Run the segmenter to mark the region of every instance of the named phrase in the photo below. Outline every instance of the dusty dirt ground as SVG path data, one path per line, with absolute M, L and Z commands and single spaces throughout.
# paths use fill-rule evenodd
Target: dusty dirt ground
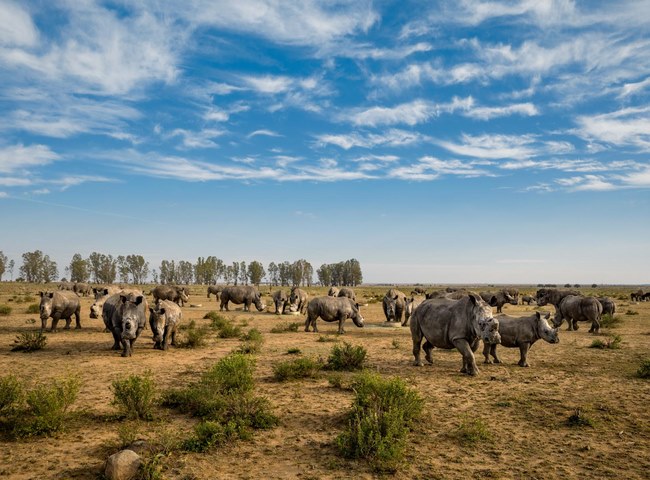
M 434 366 L 412 367 L 410 330 L 385 326 L 380 301 L 373 302 L 373 295 L 383 295 L 388 287 L 356 288 L 360 303 L 371 302 L 362 310 L 367 326 L 361 330 L 348 321 L 342 340 L 367 347 L 369 368 L 387 376 L 402 376 L 425 397 L 424 417 L 409 436 L 405 464 L 393 477 L 400 479 L 464 479 L 471 478 L 538 479 L 609 478 L 648 479 L 650 468 L 650 381 L 634 376 L 642 360 L 650 357 L 650 302 L 638 303 L 616 299 L 623 325 L 601 334 L 622 336 L 622 348 L 614 351 L 588 348 L 594 338 L 584 323 L 578 332 L 567 332 L 562 325 L 559 345 L 536 342 L 529 354 L 530 369 L 517 367 L 519 351 L 501 348 L 502 365 L 482 365 L 481 349 L 477 354 L 479 377 L 460 375 L 461 357 L 456 351 L 434 351 Z M 110 350 L 112 336 L 104 332 L 101 320 L 88 319 L 91 298 L 82 298 L 82 329 L 49 334 L 46 349 L 30 354 L 9 351 L 14 339 L 19 332 L 37 330 L 38 315 L 24 313 L 29 303 L 16 303 L 16 296 L 38 292 L 39 286 L 2 283 L 0 302 L 14 308 L 10 316 L 0 317 L 0 375 L 12 373 L 35 383 L 73 373 L 81 377 L 83 384 L 75 408 L 76 414 L 66 431 L 51 438 L 14 441 L 0 440 L 0 477 L 14 479 L 100 478 L 104 459 L 119 448 L 118 427 L 110 387 L 112 381 L 134 373 L 154 372 L 160 390 L 185 385 L 240 344 L 240 340 L 211 337 L 207 346 L 197 349 L 153 350 L 150 329 L 144 330 L 130 359 Z M 333 445 L 343 426 L 344 414 L 352 402 L 352 392 L 330 386 L 326 373 L 316 379 L 279 383 L 272 379 L 272 365 L 288 358 L 287 349 L 297 346 L 306 356 L 327 358 L 333 343 L 316 341 L 322 334 L 336 338 L 336 324 L 319 322 L 320 333 L 269 333 L 278 322 L 304 322 L 304 317 L 232 310 L 227 315 L 246 330 L 256 327 L 264 334 L 265 342 L 257 357 L 256 392 L 269 398 L 281 424 L 274 429 L 256 432 L 253 439 L 202 454 L 176 452 L 164 459 L 165 479 L 264 478 L 339 479 L 380 477 L 363 461 L 344 460 Z M 195 420 L 161 407 L 158 420 L 131 424 L 138 437 L 152 441 L 185 438 L 191 433 Z M 470 446 L 459 439 L 458 428 L 462 421 L 478 417 L 488 424 L 493 438 Z M 183 307 L 184 320 L 205 324 L 204 313 L 218 309 L 218 302 L 206 299 L 204 287 L 192 286 L 191 304 L 202 304 L 199 308 Z M 568 427 L 567 420 L 577 408 L 595 423 L 593 427 Z M 515 315 L 530 313 L 536 307 L 505 305 L 504 313 Z M 630 289 L 609 288 L 606 293 L 629 298 Z M 308 288 L 310 294 L 322 293 L 324 289 Z M 639 315 L 625 315 L 626 310 L 636 311 Z M 535 292 L 535 288 L 521 288 L 523 292 Z

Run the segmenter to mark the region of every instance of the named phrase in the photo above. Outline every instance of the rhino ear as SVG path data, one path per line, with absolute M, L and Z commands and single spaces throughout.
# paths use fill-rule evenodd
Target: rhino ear
M 399 298 L 399 296 L 397 295 L 395 295 L 394 300 L 398 300 Z
M 493 295 L 490 300 L 489 304 L 491 305 L 489 306 L 496 306 L 498 302 L 497 297 Z
M 120 295 L 120 299 L 122 303 L 126 303 L 127 299 L 128 298 L 124 295 Z
M 141 296 L 136 297 L 135 304 L 138 305 L 142 303 L 144 297 L 140 295 Z
M 545 316 L 545 317 L 547 320 L 550 319 L 550 312 L 547 312 Z
M 541 319 L 541 315 L 539 311 L 537 311 L 536 313 L 535 311 L 536 319 L 539 321 Z
M 47 295 L 49 298 L 53 298 L 54 294 L 53 292 L 48 292 Z
M 477 297 L 473 294 L 469 294 L 469 297 L 473 305 L 478 305 L 480 303 Z
M 39 294 L 41 298 L 44 296 L 45 292 L 41 291 L 40 290 Z
M 164 315 L 166 310 L 164 309 L 166 308 L 161 308 L 159 311 L 160 314 Z

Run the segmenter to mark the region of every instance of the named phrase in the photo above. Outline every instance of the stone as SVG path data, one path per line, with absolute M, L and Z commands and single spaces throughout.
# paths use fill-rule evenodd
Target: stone
M 132 450 L 126 449 L 112 455 L 107 459 L 105 467 L 105 477 L 109 480 L 132 480 L 137 474 L 142 461 L 140 456 Z

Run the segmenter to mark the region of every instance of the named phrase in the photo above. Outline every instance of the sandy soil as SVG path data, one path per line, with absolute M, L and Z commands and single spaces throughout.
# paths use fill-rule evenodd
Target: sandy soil
M 603 333 L 620 335 L 623 341 L 621 350 L 600 350 L 588 348 L 594 338 L 584 323 L 578 332 L 562 331 L 559 345 L 537 342 L 529 354 L 530 369 L 517 367 L 518 350 L 501 348 L 502 365 L 483 365 L 480 350 L 477 358 L 481 372 L 477 378 L 460 374 L 461 358 L 457 351 L 434 351 L 434 366 L 412 367 L 410 330 L 385 326 L 380 302 L 372 303 L 374 294 L 383 294 L 388 287 L 357 288 L 363 308 L 367 328 L 360 329 L 347 323 L 346 334 L 338 339 L 367 347 L 370 368 L 384 375 L 405 377 L 425 398 L 425 413 L 417 429 L 409 435 L 406 461 L 395 477 L 401 479 L 464 479 L 471 478 L 538 479 L 608 478 L 647 479 L 650 466 L 650 381 L 634 377 L 641 360 L 650 358 L 650 304 L 617 300 L 622 326 Z M 17 333 L 37 330 L 38 315 L 24 313 L 28 304 L 8 300 L 38 289 L 27 285 L 1 284 L 0 304 L 12 305 L 12 315 L 0 318 L 0 370 L 36 382 L 77 373 L 84 383 L 75 406 L 76 415 L 66 431 L 51 438 L 15 441 L 0 440 L 0 477 L 14 479 L 100 478 L 104 459 L 118 448 L 120 421 L 115 419 L 110 382 L 134 373 L 154 372 L 160 389 L 184 385 L 239 345 L 239 340 L 210 338 L 205 348 L 153 350 L 150 331 L 146 330 L 136 345 L 134 356 L 127 359 L 110 350 L 111 339 L 100 320 L 88 319 L 91 298 L 82 298 L 82 329 L 49 334 L 46 349 L 29 354 L 8 351 Z M 233 310 L 225 314 L 246 330 L 254 327 L 263 332 L 266 342 L 257 357 L 256 392 L 269 398 L 281 423 L 277 428 L 256 433 L 254 439 L 202 454 L 174 453 L 164 460 L 164 478 L 176 479 L 283 478 L 320 479 L 378 478 L 364 461 L 348 461 L 339 456 L 333 442 L 343 426 L 344 415 L 352 400 L 351 392 L 331 387 L 325 374 L 317 379 L 280 383 L 272 379 L 272 365 L 287 358 L 287 348 L 298 347 L 306 356 L 326 358 L 333 344 L 316 340 L 323 334 L 336 338 L 336 325 L 319 321 L 320 333 L 269 333 L 278 322 L 304 322 L 304 317 Z M 162 408 L 158 420 L 131 425 L 140 438 L 156 442 L 187 437 L 196 420 Z M 462 442 L 457 433 L 462 421 L 478 417 L 490 426 L 493 439 L 470 447 Z M 194 319 L 202 325 L 205 312 L 219 308 L 214 299 L 208 301 L 203 287 L 193 287 L 191 302 L 202 307 L 183 307 L 185 322 Z M 578 408 L 595 423 L 593 427 L 569 427 L 565 421 Z M 535 307 L 506 305 L 503 312 L 513 315 L 531 313 Z M 622 289 L 608 292 L 624 296 L 629 290 Z M 310 294 L 322 293 L 322 289 L 310 288 Z M 625 315 L 626 310 L 638 311 L 638 315 Z

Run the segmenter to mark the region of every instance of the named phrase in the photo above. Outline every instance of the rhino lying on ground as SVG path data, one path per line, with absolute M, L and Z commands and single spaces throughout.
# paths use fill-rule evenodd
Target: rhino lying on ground
M 211 294 L 215 295 L 216 299 L 219 300 L 219 295 L 222 290 L 222 287 L 215 285 L 211 285 L 207 287 L 207 297 L 209 300 Z
M 337 297 L 339 293 L 339 289 L 337 287 L 331 286 L 329 290 L 328 291 L 328 296 Z
M 303 290 L 297 287 L 293 287 L 290 294 L 289 300 L 291 307 L 291 311 L 296 311 L 302 314 L 304 314 L 307 308 L 309 295 Z
M 182 313 L 181 309 L 176 303 L 166 300 L 156 300 L 152 307 L 149 308 L 150 314 L 149 321 L 153 335 L 154 349 L 168 350 L 170 344 L 176 346 L 176 335 L 178 326 L 182 319 Z
M 481 292 L 480 295 L 483 300 L 490 305 L 497 307 L 497 313 L 502 313 L 502 307 L 506 304 L 517 305 L 517 300 L 511 294 L 504 290 L 496 292 Z
M 251 304 L 255 305 L 258 311 L 263 311 L 265 307 L 261 300 L 261 295 L 255 286 L 230 286 L 224 288 L 221 293 L 220 298 L 221 299 L 220 310 L 229 310 L 228 305 L 229 301 L 235 304 L 244 304 L 244 311 L 250 311 Z
M 66 322 L 65 329 L 70 329 L 71 318 L 74 314 L 77 329 L 81 328 L 80 319 L 80 300 L 75 292 L 64 290 L 60 291 L 52 292 L 44 291 L 39 293 L 41 298 L 39 307 L 41 323 L 41 330 L 45 330 L 48 318 L 52 317 L 52 322 L 50 331 L 56 331 L 58 323 L 60 319 L 65 319 Z
M 153 296 L 154 300 L 167 300 L 172 301 L 176 303 L 180 306 L 184 306 L 184 303 L 189 301 L 188 293 L 185 287 L 174 286 L 168 285 L 161 285 L 154 288 L 151 292 Z
M 405 302 L 406 297 L 404 293 L 391 287 L 385 295 L 382 301 L 383 312 L 384 312 L 387 322 L 402 322 L 402 318 L 405 307 L 406 301 Z
M 478 348 L 480 338 L 489 343 L 500 343 L 498 319 L 494 318 L 492 314 L 492 308 L 488 305 L 477 295 L 472 292 L 457 301 L 442 299 L 426 300 L 416 308 L 410 320 L 410 326 L 413 344 L 414 365 L 423 366 L 420 355 L 421 343 L 424 338 L 425 359 L 430 363 L 434 363 L 430 353 L 434 347 L 445 349 L 457 348 L 463 358 L 461 372 L 471 375 L 475 375 L 479 372 L 473 352 Z
M 112 295 L 104 302 L 102 313 L 103 320 L 106 327 L 113 335 L 114 343 L 112 347 L 113 350 L 120 350 L 120 344 L 122 347 L 122 357 L 131 356 L 134 344 L 146 324 L 146 318 L 147 302 L 142 292 L 135 291 L 129 292 L 122 291 L 121 293 Z
M 275 308 L 275 314 L 280 315 L 281 313 L 284 314 L 288 302 L 288 298 L 283 290 L 278 290 L 272 294 L 272 298 Z
M 356 302 L 356 295 L 353 289 L 351 288 L 346 287 L 342 287 L 339 291 L 338 293 L 338 297 L 346 297 L 350 299 L 354 302 Z
M 550 317 L 550 312 L 543 316 L 538 311 L 532 315 L 521 317 L 512 317 L 505 315 L 498 316 L 499 326 L 499 332 L 501 339 L 501 345 L 504 347 L 520 349 L 520 358 L 518 365 L 522 367 L 528 367 L 527 358 L 527 354 L 530 348 L 537 340 L 542 339 L 552 344 L 559 343 L 558 329 L 550 326 L 547 321 Z M 491 355 L 494 359 L 494 363 L 502 363 L 497 354 L 497 344 L 486 343 L 484 340 L 483 356 L 484 354 L 486 364 L 492 363 L 489 357 Z
M 593 297 L 585 297 L 572 290 L 539 289 L 536 296 L 538 305 L 543 306 L 549 303 L 554 305 L 556 309 L 556 313 L 553 321 L 554 327 L 559 327 L 566 318 L 568 325 L 568 330 L 578 330 L 578 321 L 590 321 L 592 325 L 589 333 L 599 333 L 600 321 L 602 313 L 602 306 L 598 300 Z
M 343 335 L 344 331 L 343 324 L 347 318 L 351 318 L 354 324 L 358 327 L 364 327 L 364 320 L 359 310 L 358 304 L 346 297 L 336 297 L 324 296 L 312 299 L 309 303 L 307 309 L 307 318 L 305 324 L 305 331 L 308 332 L 310 324 L 313 328 L 313 332 L 318 332 L 317 325 L 317 320 L 319 317 L 326 322 L 331 322 L 338 321 L 338 333 Z
M 612 298 L 608 297 L 597 297 L 597 300 L 601 303 L 602 307 L 602 315 L 614 315 L 616 311 L 616 306 L 615 302 Z
M 409 324 L 409 320 L 412 315 L 415 308 L 415 301 L 414 297 L 410 297 L 405 299 L 404 317 L 404 321 L 402 322 L 402 326 L 405 326 Z
M 535 302 L 535 297 L 526 294 L 522 296 L 522 305 L 524 304 L 531 305 L 531 303 Z

